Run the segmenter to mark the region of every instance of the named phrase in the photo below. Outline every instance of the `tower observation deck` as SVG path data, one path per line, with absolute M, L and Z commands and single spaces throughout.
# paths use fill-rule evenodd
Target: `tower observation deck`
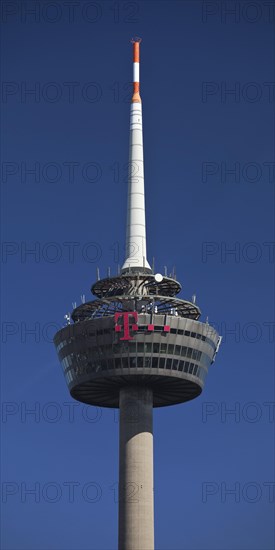
M 181 287 L 176 278 L 154 273 L 147 260 L 146 242 L 142 122 L 142 108 L 139 85 L 139 61 L 140 39 L 133 39 L 133 92 L 130 117 L 130 138 L 126 243 L 126 257 L 120 275 L 99 280 L 92 286 L 91 291 L 95 299 L 74 309 L 71 315 L 72 322 L 60 330 L 53 338 L 70 393 L 73 398 L 86 404 L 105 407 L 120 408 L 119 522 L 119 550 L 154 550 L 153 492 L 153 446 L 152 409 L 185 402 L 199 396 L 203 389 L 209 367 L 214 361 L 221 339 L 215 329 L 208 324 L 200 321 L 201 310 L 195 303 L 179 298 Z M 129 498 L 135 493 L 138 498 Z

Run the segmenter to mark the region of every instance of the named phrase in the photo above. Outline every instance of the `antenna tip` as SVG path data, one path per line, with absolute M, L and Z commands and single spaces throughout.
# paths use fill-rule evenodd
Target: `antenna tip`
M 137 43 L 141 43 L 142 39 L 143 38 L 137 37 L 133 37 L 135 38 L 132 38 L 130 42 L 133 44 L 137 42 Z

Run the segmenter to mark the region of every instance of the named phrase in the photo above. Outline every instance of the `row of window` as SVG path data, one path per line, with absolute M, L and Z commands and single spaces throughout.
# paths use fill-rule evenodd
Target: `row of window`
M 92 353 L 97 353 L 101 355 L 105 354 L 116 353 L 131 353 L 140 352 L 138 353 L 170 354 L 174 355 L 174 354 L 183 356 L 192 357 L 197 360 L 200 360 L 201 356 L 206 354 L 202 352 L 186 346 L 182 346 L 173 344 L 161 343 L 153 342 L 155 343 L 147 342 L 149 343 L 137 342 L 134 340 L 130 341 L 124 342 L 119 342 L 111 344 L 107 344 L 103 346 L 98 345 L 92 346 L 89 348 Z
M 67 339 L 62 340 L 57 346 L 56 349 L 58 353 L 64 346 L 65 346 L 70 344 L 76 340 L 80 340 L 83 339 L 85 340 L 94 338 L 97 336 L 101 336 L 105 334 L 110 334 L 115 332 L 113 328 L 107 328 L 103 329 L 100 329 L 96 331 L 92 332 L 86 332 L 81 334 L 81 333 L 76 336 L 72 336 Z
M 184 335 L 199 340 L 201 340 L 207 343 L 215 350 L 216 346 L 211 339 L 204 335 L 186 330 L 181 329 L 171 328 L 170 330 L 170 334 Z M 110 334 L 114 332 L 114 328 L 107 328 L 105 329 L 101 329 L 97 331 L 88 333 L 84 333 L 83 335 L 79 334 L 76 338 L 78 340 L 82 338 L 87 340 L 89 338 L 95 338 L 96 336 L 100 336 L 104 334 Z M 60 342 L 57 347 L 57 353 L 66 345 L 70 344 L 76 339 L 73 336 Z M 152 332 L 150 331 L 148 332 L 148 325 L 140 325 L 137 332 L 134 334 L 143 333 L 147 333 L 151 336 Z M 154 332 L 163 332 L 163 326 L 159 326 L 155 325 L 154 328 Z
M 115 368 L 121 369 L 122 368 L 134 368 L 138 367 L 143 368 L 154 368 L 174 370 L 183 372 L 197 377 L 202 381 L 204 381 L 207 374 L 207 370 L 191 362 L 179 360 L 180 359 L 158 358 L 147 358 L 137 357 L 135 358 L 116 358 L 112 360 L 103 360 L 100 362 L 89 362 L 69 370 L 64 374 L 68 383 L 69 383 L 73 380 L 75 381 L 78 377 L 86 374 L 108 370 L 112 370 Z
M 60 358 L 62 363 L 66 369 L 82 359 L 84 356 L 88 361 L 91 357 L 96 361 L 110 358 L 111 361 L 114 355 L 122 356 L 132 354 L 136 355 L 139 354 L 145 355 L 146 359 L 151 359 L 150 354 L 161 356 L 164 355 L 175 355 L 188 358 L 201 363 L 208 368 L 211 362 L 210 356 L 196 349 L 184 346 L 162 343 L 141 343 L 133 341 L 129 342 L 103 346 L 98 346 L 90 348 L 86 352 L 68 354 L 64 359 Z
M 149 354 L 147 353 L 160 354 L 175 355 L 187 357 L 192 358 L 197 361 L 200 361 L 202 354 L 202 352 L 193 348 L 173 344 L 161 343 L 146 343 L 131 341 L 124 344 L 119 342 L 119 343 L 111 345 L 109 349 L 115 354 L 120 353 L 142 353 Z M 99 345 L 99 353 L 104 353 L 104 349 L 108 354 L 108 346 L 100 347 Z

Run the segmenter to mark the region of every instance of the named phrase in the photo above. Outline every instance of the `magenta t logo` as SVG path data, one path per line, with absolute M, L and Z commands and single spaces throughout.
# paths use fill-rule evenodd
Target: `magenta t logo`
M 122 329 L 124 330 L 124 334 L 122 338 L 119 339 L 121 340 L 131 340 L 134 338 L 130 336 L 130 330 L 135 331 L 139 330 L 138 329 L 137 320 L 138 322 L 138 316 L 137 312 L 132 312 L 115 313 L 115 331 L 118 332 L 122 331 Z M 119 319 L 121 318 L 123 319 L 123 323 L 122 325 L 118 324 L 118 319 Z M 135 322 L 130 324 L 129 320 L 132 317 Z

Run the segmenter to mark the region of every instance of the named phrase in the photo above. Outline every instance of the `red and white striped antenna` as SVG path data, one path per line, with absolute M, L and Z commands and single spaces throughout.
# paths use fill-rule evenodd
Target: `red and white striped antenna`
M 132 38 L 131 42 L 133 45 L 133 93 L 132 102 L 141 102 L 140 93 L 140 44 L 142 39 L 138 37 L 134 37 L 136 38 Z

